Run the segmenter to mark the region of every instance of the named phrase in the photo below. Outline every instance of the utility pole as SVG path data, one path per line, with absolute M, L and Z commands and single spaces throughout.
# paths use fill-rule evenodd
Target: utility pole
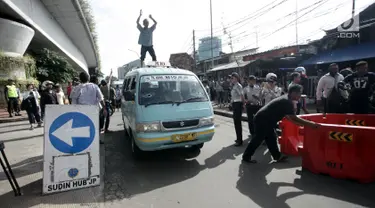
M 213 25 L 212 21 L 213 23 L 212 18 L 212 0 L 210 0 L 210 16 L 211 32 L 211 62 L 212 60 L 211 65 L 211 69 L 215 68 L 214 67 L 213 46 Z
M 352 3 L 352 18 L 354 18 L 355 12 L 355 0 L 353 0 Z
M 228 35 L 230 48 L 231 48 L 231 52 L 237 64 L 238 67 L 239 65 L 237 58 L 234 53 L 233 47 L 233 43 L 231 33 L 227 31 L 226 26 L 225 28 L 224 24 L 222 19 L 222 23 L 223 31 L 224 35 Z
M 193 53 L 194 67 L 194 71 L 196 71 L 196 67 L 197 65 L 196 62 L 197 64 L 196 59 L 196 55 L 195 40 L 195 30 L 193 30 Z
M 256 48 L 258 48 L 258 27 L 255 27 L 256 43 Z
M 295 27 L 296 39 L 297 53 L 299 52 L 298 39 L 298 0 L 296 0 L 296 6 L 295 10 L 296 14 Z

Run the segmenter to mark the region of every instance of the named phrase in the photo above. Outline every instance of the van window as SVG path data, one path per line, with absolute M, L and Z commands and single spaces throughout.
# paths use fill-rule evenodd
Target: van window
M 127 84 L 127 78 L 125 78 L 122 86 L 122 90 L 125 91 Z
M 136 86 L 136 77 L 133 77 L 130 84 L 130 90 L 135 90 Z
M 155 103 L 186 102 L 199 102 L 208 101 L 208 98 L 204 89 L 199 81 L 195 76 L 191 75 L 158 75 L 156 76 L 142 76 L 140 79 L 139 102 L 140 105 L 147 105 Z
M 130 77 L 127 77 L 125 80 L 124 87 L 124 91 L 128 91 L 129 89 L 129 85 Z

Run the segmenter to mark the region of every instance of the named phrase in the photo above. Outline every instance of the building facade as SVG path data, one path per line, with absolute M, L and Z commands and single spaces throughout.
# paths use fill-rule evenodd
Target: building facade
M 130 71 L 132 69 L 137 67 L 141 67 L 141 64 L 139 59 L 135 60 L 124 65 L 120 67 L 118 67 L 118 79 L 122 80 L 123 79 L 125 78 L 126 73 Z
M 212 44 L 213 55 L 212 57 L 211 50 L 211 37 L 206 37 L 199 40 L 198 54 L 199 60 L 199 61 L 212 58 L 215 57 L 220 56 L 220 52 L 222 51 L 222 42 L 220 38 L 218 37 L 213 37 Z
M 194 61 L 194 60 L 189 54 L 185 53 L 179 53 L 175 54 L 171 54 L 170 57 L 169 61 L 171 65 L 171 66 L 176 67 L 183 69 L 184 69 L 195 72 L 194 71 L 195 66 Z

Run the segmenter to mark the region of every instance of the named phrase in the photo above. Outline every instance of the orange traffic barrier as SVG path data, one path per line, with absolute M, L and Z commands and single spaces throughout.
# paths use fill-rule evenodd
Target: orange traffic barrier
M 323 114 L 307 114 L 305 115 L 300 115 L 299 117 L 316 122 L 321 123 L 342 125 L 359 126 L 364 126 L 375 127 L 375 115 L 361 114 L 327 114 L 324 117 Z M 284 118 L 279 125 L 282 132 L 279 138 L 280 149 L 283 154 L 295 156 L 299 156 L 298 149 L 303 148 L 304 132 L 303 127 L 297 126 L 288 120 Z
M 283 154 L 295 156 L 299 156 L 298 149 L 303 148 L 303 139 L 304 141 L 303 133 L 304 135 L 303 129 L 305 129 L 294 124 L 290 121 L 285 118 L 280 122 L 279 126 L 282 132 L 280 137 L 279 138 L 280 150 Z M 306 115 L 302 115 L 299 117 L 309 120 L 320 123 L 324 123 L 322 114 L 308 114 Z
M 323 124 L 321 128 L 315 129 L 300 127 L 285 119 L 280 123 L 280 127 L 283 131 L 279 140 L 281 152 L 287 155 L 302 156 L 302 167 L 309 170 L 314 173 L 320 173 L 327 174 L 336 178 L 344 178 L 353 179 L 364 183 L 375 182 L 375 160 L 373 160 L 373 153 L 375 149 L 375 115 L 338 114 L 328 114 L 324 117 L 323 114 L 310 114 L 299 116 L 305 119 Z
M 326 124 L 322 124 L 322 127 L 318 129 L 305 128 L 305 131 L 303 148 L 300 149 L 302 157 L 302 168 L 306 169 L 314 173 L 320 173 L 327 174 L 333 177 L 338 178 L 352 179 L 364 183 L 375 182 L 375 160 L 373 159 L 373 155 L 375 148 L 375 138 L 374 140 L 375 131 L 375 127 L 368 127 L 344 125 Z

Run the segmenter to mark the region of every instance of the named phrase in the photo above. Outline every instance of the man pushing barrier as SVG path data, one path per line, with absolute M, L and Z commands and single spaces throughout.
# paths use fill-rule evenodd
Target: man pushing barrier
M 152 58 L 152 61 L 157 61 L 155 53 L 153 46 L 153 31 L 155 30 L 157 23 L 154 18 L 150 14 L 149 17 L 154 23 L 150 28 L 149 25 L 149 21 L 146 19 L 143 20 L 143 28 L 140 23 L 140 19 L 142 15 L 142 10 L 140 10 L 140 14 L 137 20 L 137 27 L 140 32 L 138 43 L 141 47 L 141 58 L 140 56 L 141 62 L 141 66 L 145 65 L 144 64 L 144 60 L 146 56 L 146 52 L 150 52 L 149 53 Z

